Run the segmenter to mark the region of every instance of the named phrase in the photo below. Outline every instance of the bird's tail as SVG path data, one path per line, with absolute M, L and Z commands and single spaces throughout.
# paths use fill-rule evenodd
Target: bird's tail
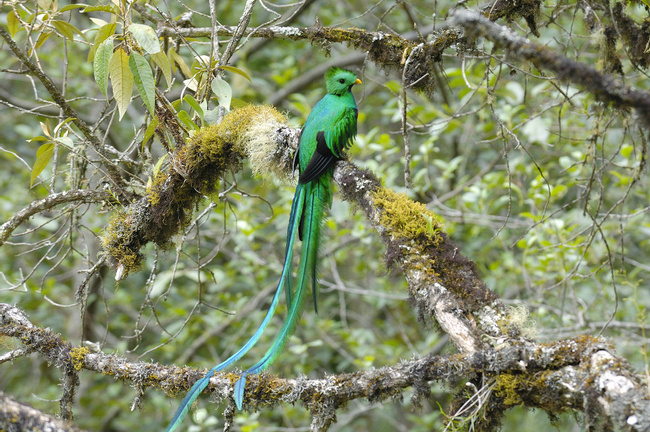
M 165 432 L 173 432 L 182 421 L 193 403 L 208 385 L 211 377 L 217 372 L 224 370 L 238 360 L 256 344 L 273 316 L 284 288 L 288 293 L 287 300 L 291 300 L 291 280 L 292 274 L 291 269 L 291 265 L 293 254 L 293 248 L 299 229 L 300 222 L 303 216 L 303 210 L 305 206 L 305 191 L 303 186 L 299 184 L 293 200 L 287 232 L 287 246 L 285 254 L 285 261 L 283 269 L 274 297 L 267 313 L 263 321 L 252 337 L 247 341 L 245 345 L 234 354 L 226 360 L 213 368 L 202 378 L 196 381 L 181 403 L 181 404 L 167 428 Z M 241 401 L 237 404 L 241 408 Z
M 299 221 L 299 230 L 301 231 L 302 243 L 299 267 L 295 287 L 285 322 L 274 342 L 260 361 L 249 369 L 242 373 L 235 385 L 234 398 L 238 409 L 242 408 L 244 390 L 246 385 L 246 378 L 248 374 L 256 374 L 268 368 L 282 351 L 298 320 L 308 281 L 312 276 L 312 282 L 315 283 L 317 260 L 321 226 L 323 217 L 324 206 L 327 201 L 327 178 L 323 178 L 307 184 L 299 184 L 298 189 L 304 190 L 306 195 L 303 212 Z

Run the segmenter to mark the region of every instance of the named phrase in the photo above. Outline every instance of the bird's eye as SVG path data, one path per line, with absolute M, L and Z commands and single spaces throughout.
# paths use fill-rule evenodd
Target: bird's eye
M 342 78 L 338 80 L 340 81 L 339 82 L 342 84 L 346 83 L 344 82 L 346 81 Z

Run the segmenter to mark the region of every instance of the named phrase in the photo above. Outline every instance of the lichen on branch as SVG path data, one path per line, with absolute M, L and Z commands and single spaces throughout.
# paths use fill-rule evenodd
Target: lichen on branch
M 188 226 L 198 203 L 206 196 L 213 197 L 218 193 L 221 179 L 225 173 L 239 171 L 244 157 L 249 157 L 255 173 L 286 173 L 290 160 L 283 152 L 279 151 L 275 138 L 279 130 L 286 126 L 286 117 L 270 106 L 249 105 L 226 114 L 220 124 L 204 126 L 169 155 L 169 164 L 152 178 L 144 196 L 125 208 L 115 212 L 103 236 L 102 243 L 104 251 L 117 267 L 116 279 L 121 279 L 140 268 L 144 257 L 140 249 L 151 241 L 163 249 L 168 249 L 172 244 L 172 237 Z

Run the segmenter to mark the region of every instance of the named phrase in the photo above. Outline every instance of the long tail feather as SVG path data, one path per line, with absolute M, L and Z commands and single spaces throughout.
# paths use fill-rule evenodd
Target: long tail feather
M 196 381 L 188 393 L 185 397 L 165 432 L 173 432 L 180 424 L 193 403 L 208 385 L 211 377 L 217 372 L 224 370 L 238 360 L 255 345 L 263 333 L 275 312 L 284 288 L 286 288 L 288 302 L 292 300 L 291 285 L 291 265 L 293 254 L 293 247 L 297 232 L 297 226 L 301 218 L 304 206 L 305 194 L 303 188 L 299 185 L 294 196 L 287 233 L 287 246 L 285 254 L 285 261 L 283 269 L 274 297 L 267 313 L 263 321 L 256 331 L 244 346 L 226 360 L 213 368 L 202 378 Z
M 305 207 L 302 220 L 304 225 L 303 240 L 295 292 L 285 322 L 273 344 L 259 362 L 241 374 L 240 378 L 235 385 L 234 396 L 237 407 L 241 410 L 243 403 L 243 395 L 246 384 L 246 375 L 259 373 L 269 367 L 281 352 L 294 328 L 299 316 L 310 274 L 314 272 L 317 259 L 321 224 L 323 213 L 323 188 L 328 186 L 328 179 L 319 179 L 319 181 L 305 185 L 307 192 Z
M 314 259 L 311 266 L 312 284 L 312 294 L 314 310 L 318 316 L 318 297 L 317 274 L 317 270 L 318 260 Z
M 295 235 L 297 231 L 299 236 L 299 226 L 303 214 L 305 194 L 306 191 L 303 185 L 299 183 L 294 194 L 287 231 L 287 237 L 285 253 L 285 261 L 283 271 L 283 275 L 288 272 L 286 283 L 285 298 L 287 306 L 288 308 L 292 302 L 293 292 L 291 284 L 291 272 L 290 270 L 292 261 L 289 257 L 293 257 L 293 247 L 295 240 Z

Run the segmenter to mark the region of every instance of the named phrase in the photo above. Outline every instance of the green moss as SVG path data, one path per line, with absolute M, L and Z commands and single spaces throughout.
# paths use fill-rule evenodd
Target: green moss
M 395 192 L 389 189 L 381 187 L 377 189 L 373 194 L 373 199 L 375 203 L 381 210 L 380 223 L 391 231 L 391 236 L 415 239 L 422 235 L 427 236 L 435 246 L 441 241 L 440 233 L 442 230 L 443 224 L 435 214 L 427 209 L 423 204 L 411 200 L 404 194 Z
M 497 297 L 481 281 L 475 264 L 461 254 L 459 249 L 443 231 L 443 224 L 437 216 L 422 204 L 412 201 L 405 195 L 378 186 L 372 193 L 374 202 L 379 210 L 379 223 L 386 228 L 384 235 L 391 237 L 387 242 L 388 248 L 385 257 L 389 269 L 396 263 L 424 274 L 434 282 L 438 281 L 453 292 L 463 301 L 466 311 L 475 311 Z M 421 309 L 421 317 L 427 316 L 426 309 Z
M 102 241 L 104 251 L 118 267 L 120 277 L 139 270 L 143 258 L 140 249 L 151 241 L 163 249 L 169 248 L 173 237 L 190 223 L 197 205 L 204 196 L 215 196 L 218 192 L 221 177 L 228 171 L 240 170 L 242 159 L 259 145 L 266 144 L 268 153 L 275 147 L 273 132 L 286 123 L 286 118 L 272 107 L 249 105 L 226 114 L 220 124 L 203 127 L 193 136 L 178 145 L 169 158 L 167 169 L 160 169 L 149 184 L 144 198 L 135 202 L 125 210 L 117 210 L 111 220 Z M 266 136 L 265 140 L 259 138 L 260 133 Z
M 139 251 L 132 248 L 129 239 L 131 221 L 127 212 L 123 209 L 117 209 L 113 214 L 102 238 L 102 244 L 104 252 L 115 262 L 120 265 L 124 274 L 128 274 L 139 270 L 142 262 L 143 256 Z
M 521 376 L 510 374 L 503 374 L 498 376 L 493 391 L 494 395 L 503 399 L 503 403 L 508 406 L 522 405 L 523 401 L 517 392 L 518 387 L 523 384 L 523 380 Z
M 559 368 L 564 367 L 569 364 L 574 364 L 578 363 L 583 352 L 590 347 L 603 341 L 590 335 L 579 335 L 579 336 L 557 342 L 539 344 L 539 351 L 538 355 L 543 356 L 546 349 L 551 349 L 553 354 L 549 367 L 554 368 Z
M 552 371 L 543 371 L 538 373 L 526 374 L 510 374 L 506 373 L 498 376 L 493 390 L 493 394 L 498 397 L 503 399 L 503 403 L 507 406 L 524 405 L 528 405 L 540 407 L 540 404 L 546 411 L 553 412 L 558 409 L 558 405 L 551 399 L 547 399 L 548 403 L 544 404 L 545 399 L 543 395 L 549 392 L 548 387 L 547 380 Z

